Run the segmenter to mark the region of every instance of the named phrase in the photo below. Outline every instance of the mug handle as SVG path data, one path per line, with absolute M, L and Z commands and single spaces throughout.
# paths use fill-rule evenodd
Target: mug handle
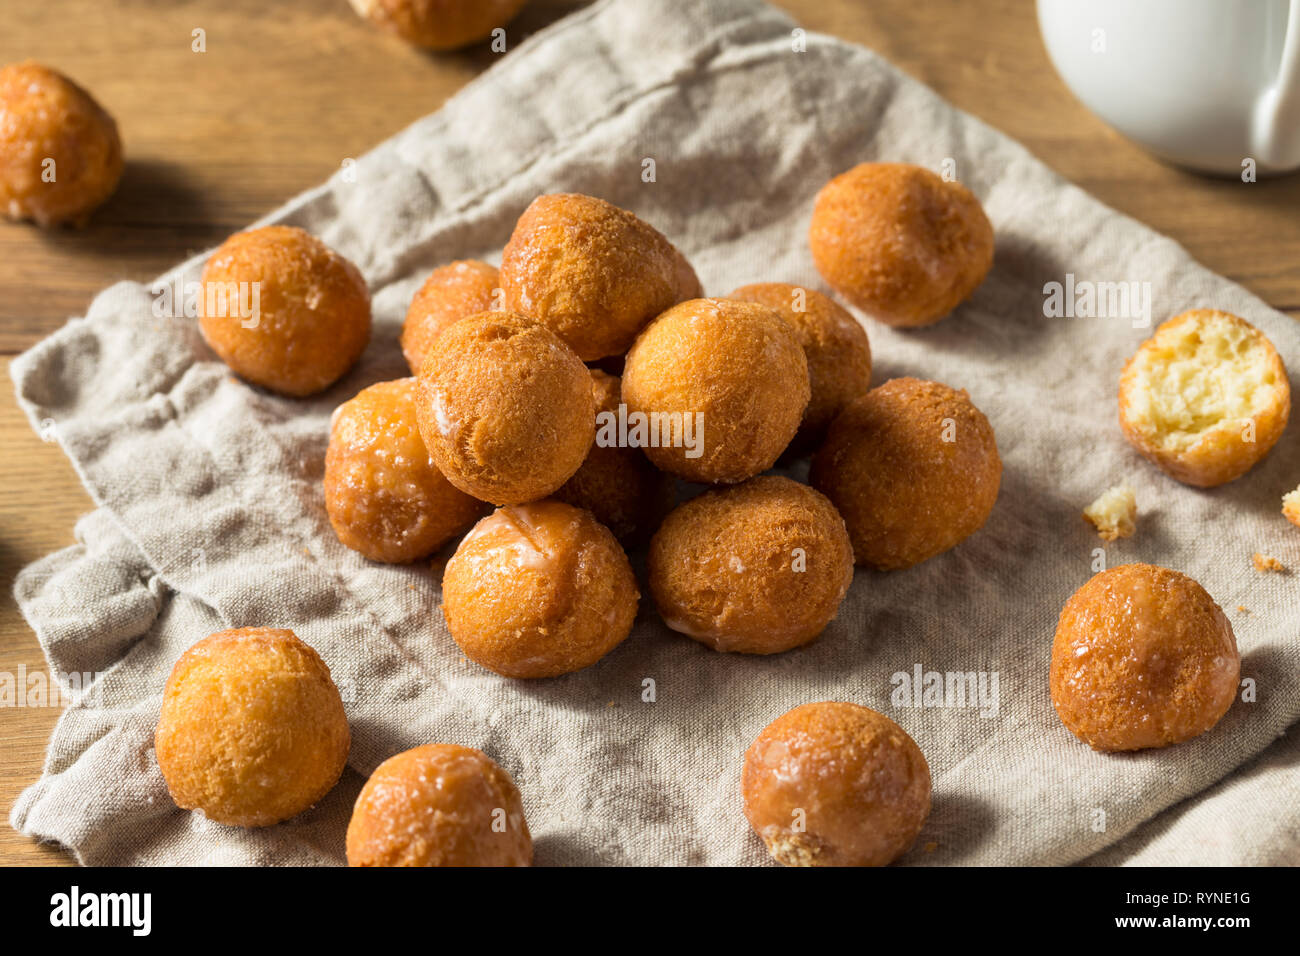
M 1252 121 L 1252 146 L 1254 157 L 1262 167 L 1292 168 L 1300 164 L 1300 0 L 1290 0 L 1288 18 L 1282 56 L 1276 82 L 1261 95 L 1255 106 Z

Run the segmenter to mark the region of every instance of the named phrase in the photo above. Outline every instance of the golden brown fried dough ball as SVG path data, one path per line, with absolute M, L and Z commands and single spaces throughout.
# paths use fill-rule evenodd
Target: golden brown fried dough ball
M 213 253 L 202 273 L 199 306 L 201 331 L 210 346 L 242 379 L 286 395 L 300 397 L 314 394 L 335 383 L 358 360 L 369 340 L 371 321 L 369 292 L 365 280 L 355 266 L 312 235 L 297 227 L 269 226 L 234 234 Z
M 11 220 L 32 220 L 42 227 L 67 223 L 80 224 L 115 191 L 124 169 L 123 149 L 115 121 L 87 92 L 61 73 L 30 60 L 0 68 L 0 210 Z
M 820 702 L 796 707 L 768 725 L 745 754 L 742 787 L 746 816 L 775 859 L 786 866 L 884 866 L 910 848 L 928 816 L 931 804 L 931 779 L 928 764 L 915 742 L 899 725 L 876 711 L 849 702 Z
M 495 266 L 476 260 L 459 260 L 435 269 L 415 294 L 407 312 L 401 335 L 401 348 L 412 373 L 418 375 L 423 359 L 431 345 L 447 326 L 464 318 L 491 310 L 495 303 L 495 293 L 499 286 L 498 271 Z
M 585 511 L 551 499 L 530 504 L 502 508 L 480 521 L 465 538 L 446 567 L 443 579 L 443 611 L 450 633 L 467 657 L 503 676 L 519 678 L 551 677 L 575 671 L 595 663 L 627 637 L 635 617 L 639 593 L 628 559 L 612 533 Z
M 791 324 L 765 305 L 723 299 L 694 299 L 669 309 L 646 329 L 627 356 L 622 385 L 624 403 L 646 423 L 645 453 L 657 467 L 691 481 L 711 483 L 736 483 L 770 468 L 795 435 L 810 397 L 808 363 Z
M 828 297 L 815 290 L 784 283 L 759 283 L 742 287 L 732 292 L 729 298 L 759 303 L 773 309 L 792 324 L 807 357 L 811 388 L 811 396 L 795 443 L 808 448 L 820 441 L 833 420 L 849 402 L 869 390 L 872 364 L 871 352 L 866 332 L 852 315 Z
M 349 866 L 467 867 L 530 866 L 532 858 L 532 843 L 519 791 L 508 773 L 478 749 L 449 744 L 430 744 L 400 753 L 380 764 L 364 786 L 355 805 L 346 836 L 346 852 Z
M 436 466 L 452 484 L 476 498 L 499 505 L 523 503 L 545 497 L 563 485 L 581 466 L 594 439 L 595 408 L 589 372 L 578 358 L 554 333 L 527 317 L 510 312 L 492 312 L 470 317 L 450 326 L 433 345 L 422 366 L 419 377 L 421 396 L 417 411 L 421 434 Z
M 581 467 L 553 496 L 561 501 L 591 511 L 596 519 L 611 530 L 622 542 L 640 541 L 649 536 L 671 507 L 673 496 L 673 479 L 653 466 L 639 448 L 618 445 L 618 408 L 621 401 L 621 380 L 617 377 L 593 368 L 591 372 L 593 394 L 597 411 L 596 439 Z
M 829 501 L 814 489 L 784 477 L 759 476 L 734 487 L 707 492 L 679 506 L 665 520 L 651 542 L 648 562 L 650 587 L 661 616 L 669 627 L 718 651 L 765 654 L 782 652 L 814 640 L 835 616 L 853 578 L 853 553 L 844 522 Z
M 202 810 L 207 818 L 223 824 L 248 827 L 268 826 L 292 817 L 314 805 L 334 786 L 343 771 L 351 742 L 342 700 L 326 665 L 317 652 L 287 629 L 243 628 L 218 632 L 196 643 L 179 658 L 166 682 L 155 742 L 157 761 L 172 797 L 180 808 Z
M 817 196 L 810 226 L 809 241 L 814 264 L 828 283 L 855 305 L 886 325 L 908 327 L 929 325 L 943 318 L 976 289 L 991 268 L 994 252 L 994 231 L 977 198 L 960 183 L 946 181 L 924 167 L 893 163 L 863 163 L 830 180 Z
M 1166 746 L 1193 738 L 1213 727 L 1230 708 L 1240 677 L 1240 658 L 1230 623 L 1209 594 L 1194 580 L 1182 573 L 1147 564 L 1127 564 L 1098 573 L 1074 593 L 1061 612 L 1053 647 L 1050 676 L 1052 701 L 1061 720 L 1074 735 L 1098 751 L 1124 751 Z
M 482 513 L 484 504 L 451 485 L 432 463 L 418 431 L 416 379 L 407 378 L 373 385 L 339 407 L 333 417 L 325 465 L 324 492 L 329 520 L 342 543 L 375 561 L 407 563 L 432 553 Z
M 527 0 L 349 0 L 355 11 L 363 18 L 410 43 L 427 49 L 441 51 L 461 48 L 488 38 L 494 30 L 509 23 L 525 4 Z
M 905 569 L 951 549 L 982 526 L 992 511 L 1000 487 L 1001 463 L 992 429 L 986 417 L 972 404 L 966 392 L 933 382 L 901 377 L 889 381 L 851 402 L 831 426 L 825 443 L 814 457 L 810 474 L 811 485 L 826 494 L 846 520 L 857 563 L 884 570 Z
M 507 308 L 532 316 L 562 337 L 585 362 L 625 353 L 645 324 L 674 304 L 702 294 L 697 277 L 687 261 L 663 235 L 631 213 L 602 200 L 579 194 L 556 194 L 537 197 L 522 214 L 503 252 L 500 278 Z
M 1198 487 L 1213 487 L 1241 476 L 1265 456 L 1279 439 L 1290 417 L 1290 387 L 1283 363 L 1269 339 L 1236 315 L 1212 310 L 1191 310 L 1162 323 L 1126 364 L 1119 386 L 1119 421 L 1126 437 L 1140 453 L 1177 480 Z

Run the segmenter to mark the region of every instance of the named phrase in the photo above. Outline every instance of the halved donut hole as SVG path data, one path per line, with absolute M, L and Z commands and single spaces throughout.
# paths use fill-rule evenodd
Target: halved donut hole
M 1238 478 L 1262 459 L 1282 435 L 1290 413 L 1290 390 L 1284 365 L 1269 339 L 1244 320 L 1228 313 L 1210 310 L 1193 310 L 1164 322 L 1126 365 L 1119 388 L 1120 421 L 1126 436 L 1136 449 L 1179 481 L 1199 487 L 1212 487 Z
M 1135 423 L 1165 450 L 1180 451 L 1190 447 L 1208 431 L 1226 426 L 1237 427 L 1267 411 L 1278 400 L 1280 387 L 1275 353 L 1269 341 L 1250 325 L 1228 314 L 1216 313 L 1189 313 L 1189 319 L 1164 326 L 1134 358 L 1132 369 L 1134 390 L 1130 407 L 1136 414 Z

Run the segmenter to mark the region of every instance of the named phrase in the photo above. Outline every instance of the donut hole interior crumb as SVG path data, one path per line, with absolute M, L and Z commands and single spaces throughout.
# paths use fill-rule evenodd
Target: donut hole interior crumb
M 1104 539 L 1109 540 L 1130 536 L 1134 533 L 1137 509 L 1135 493 L 1128 486 L 1117 486 L 1107 490 L 1084 510 L 1085 517 L 1093 524 Z
M 1282 500 L 1284 512 L 1289 515 L 1294 514 L 1300 518 L 1300 486 L 1297 489 L 1288 493 L 1283 496 Z
M 1279 383 L 1270 359 L 1271 350 L 1261 335 L 1225 316 L 1213 315 L 1159 330 L 1151 343 L 1134 357 L 1134 388 L 1130 394 L 1136 421 L 1165 451 L 1184 451 L 1209 431 L 1251 419 L 1265 411 L 1276 399 Z
M 818 860 L 822 853 L 822 849 L 818 842 L 808 834 L 787 832 L 774 829 L 763 836 L 764 841 L 773 857 L 785 866 L 796 867 L 808 867 L 817 865 Z

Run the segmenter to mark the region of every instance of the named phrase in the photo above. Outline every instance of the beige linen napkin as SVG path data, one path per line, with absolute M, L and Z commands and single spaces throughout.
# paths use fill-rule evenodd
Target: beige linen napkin
M 1270 862 L 1296 858 L 1296 807 L 1268 796 L 1296 786 L 1295 749 L 1273 751 L 1244 776 L 1229 777 L 1299 719 L 1300 622 L 1295 576 L 1254 572 L 1249 555 L 1259 549 L 1300 568 L 1300 534 L 1279 516 L 1279 496 L 1300 481 L 1294 433 L 1249 477 L 1210 492 L 1180 486 L 1145 463 L 1124 443 L 1114 417 L 1116 380 L 1124 360 L 1150 332 L 1130 319 L 1045 316 L 1043 285 L 1052 281 L 1149 283 L 1154 321 L 1194 305 L 1232 310 L 1258 325 L 1294 365 L 1300 357 L 1300 328 L 1243 290 L 1195 264 L 1179 246 L 1094 201 L 1000 134 L 958 111 L 863 48 L 799 31 L 784 15 L 751 0 L 604 0 L 535 36 L 446 105 L 266 220 L 304 226 L 359 264 L 374 291 L 375 337 L 360 365 L 325 395 L 298 402 L 243 385 L 205 348 L 192 319 L 155 317 L 150 286 L 122 282 L 99 295 L 88 312 L 13 362 L 19 397 L 34 424 L 61 442 L 100 508 L 77 525 L 79 543 L 24 570 L 16 593 L 55 670 L 98 673 L 92 691 L 59 721 L 43 777 L 20 797 L 11 820 L 25 834 L 66 844 L 86 864 L 340 863 L 349 808 L 366 774 L 397 751 L 434 740 L 481 746 L 519 782 L 541 864 L 757 864 L 769 859 L 740 812 L 741 753 L 764 725 L 795 704 L 850 699 L 890 714 L 916 738 L 934 769 L 934 813 L 905 863 L 1074 863 L 1111 848 L 1107 861 Z M 1005 466 L 1001 499 L 986 527 L 953 551 L 903 573 L 859 572 L 837 619 L 813 646 L 771 658 L 719 655 L 665 629 L 646 602 L 631 638 L 596 666 L 560 679 L 519 683 L 466 662 L 442 625 L 436 572 L 370 563 L 339 545 L 325 518 L 320 487 L 330 411 L 366 385 L 406 374 L 396 339 L 407 302 L 430 268 L 457 257 L 497 258 L 520 211 L 544 191 L 586 191 L 633 210 L 666 233 L 690 256 L 710 294 L 766 279 L 823 287 L 804 240 L 814 192 L 831 176 L 863 160 L 902 160 L 953 173 L 982 199 L 998 233 L 995 268 L 971 300 L 933 329 L 903 333 L 868 323 L 880 381 L 907 373 L 967 389 L 993 423 Z M 1063 601 L 1091 575 L 1100 543 L 1079 512 L 1098 492 L 1122 479 L 1135 487 L 1142 510 L 1138 535 L 1105 548 L 1108 564 L 1143 559 L 1183 570 L 1200 580 L 1231 616 L 1257 698 L 1236 703 L 1215 731 L 1177 748 L 1127 755 L 1097 755 L 1064 731 L 1051 708 L 1046 674 L 1055 620 Z M 323 653 L 345 695 L 354 738 L 349 771 L 328 799 L 293 821 L 261 831 L 225 828 L 173 807 L 157 768 L 151 741 L 165 675 L 185 647 L 220 627 L 289 626 Z M 998 679 L 996 706 L 896 707 L 894 689 L 917 669 Z M 195 281 L 202 258 L 178 266 L 165 280 Z

